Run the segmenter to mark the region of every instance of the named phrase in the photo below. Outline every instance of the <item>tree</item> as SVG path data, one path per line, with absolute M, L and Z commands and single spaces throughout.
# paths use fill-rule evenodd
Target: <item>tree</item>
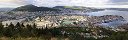
M 6 22 L 6 27 L 8 27 L 9 26 Z
M 4 24 L 3 26 L 2 22 L 0 22 L 0 36 L 3 36 L 4 28 Z
M 34 22 L 33 27 L 34 28 L 38 27 L 37 26 Z
M 21 26 L 23 29 L 25 27 L 23 23 L 22 22 Z
M 14 35 L 14 24 L 13 26 L 12 21 L 9 26 L 5 28 L 4 36 L 11 37 Z
M 19 22 L 15 25 L 14 29 L 14 33 L 15 35 L 13 36 L 17 37 L 21 35 L 20 34 L 22 33 L 22 27 L 20 23 Z
M 36 36 L 38 33 L 38 29 L 36 27 L 38 26 L 34 23 L 32 27 L 32 30 L 31 31 L 33 36 Z
M 10 11 L 6 13 L 10 15 L 16 14 Z
M 26 26 L 26 30 L 29 37 L 32 36 L 33 36 L 32 33 L 32 29 L 33 29 L 31 25 L 27 24 Z

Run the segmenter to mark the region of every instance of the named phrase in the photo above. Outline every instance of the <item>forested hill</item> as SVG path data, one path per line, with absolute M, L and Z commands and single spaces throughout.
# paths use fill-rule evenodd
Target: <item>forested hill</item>
M 43 11 L 61 11 L 59 9 L 55 9 L 46 7 L 38 7 L 34 5 L 24 5 L 26 6 L 22 6 L 14 9 L 11 11 L 26 11 L 30 12 Z
M 52 8 L 46 7 L 38 7 L 34 5 L 30 5 L 32 4 L 28 5 L 27 5 L 16 8 L 11 11 L 26 11 L 31 12 L 44 11 L 72 11 L 70 10 L 75 11 L 75 10 L 88 12 L 90 11 L 91 12 L 97 11 L 101 11 L 105 9 L 90 8 L 88 7 L 76 6 L 56 6 Z

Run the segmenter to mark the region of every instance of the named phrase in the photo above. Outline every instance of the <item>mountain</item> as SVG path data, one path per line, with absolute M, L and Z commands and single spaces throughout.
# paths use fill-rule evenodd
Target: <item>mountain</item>
M 113 10 L 124 11 L 128 11 L 128 8 L 105 8 L 108 10 Z
M 56 6 L 52 8 L 59 9 L 68 9 L 77 10 L 81 10 L 86 8 L 87 7 L 77 6 Z
M 43 11 L 59 11 L 61 10 L 51 8 L 45 7 L 38 7 L 34 5 L 24 5 L 26 6 L 22 6 L 14 9 L 11 11 L 26 11 L 30 12 Z
M 99 11 L 103 11 L 104 9 L 97 8 L 93 8 L 80 6 L 56 6 L 52 8 L 54 8 L 54 9 L 67 10 L 74 10 L 87 12 L 92 12 Z
M 10 11 L 14 9 L 15 8 L 0 8 L 0 11 Z
M 46 7 L 38 7 L 34 5 L 30 5 L 32 4 L 28 5 L 27 5 L 16 8 L 11 11 L 26 11 L 31 12 L 44 11 L 60 11 L 67 12 L 67 11 L 71 12 L 75 11 L 73 12 L 79 11 L 88 12 L 101 11 L 105 9 L 99 9 L 86 7 L 78 6 L 56 6 L 52 8 Z

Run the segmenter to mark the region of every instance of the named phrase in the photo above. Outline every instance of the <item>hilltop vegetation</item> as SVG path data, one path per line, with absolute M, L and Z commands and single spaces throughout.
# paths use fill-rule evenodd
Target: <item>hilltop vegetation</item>
M 11 11 L 25 11 L 32 12 L 45 11 L 64 11 L 64 9 L 76 10 L 83 11 L 98 11 L 103 10 L 105 9 L 101 9 L 91 8 L 79 6 L 56 6 L 52 8 L 46 7 L 38 7 L 34 5 L 30 5 L 32 4 L 28 5 L 27 5 L 16 8 Z
M 60 8 L 67 9 L 78 10 L 86 9 L 86 7 L 78 6 L 57 6 L 52 8 Z
M 22 22 L 22 24 L 18 23 L 15 25 L 14 26 L 11 22 L 8 26 L 8 23 L 6 26 L 8 27 L 4 27 L 4 26 L 1 22 L 0 24 L 0 31 L 1 29 L 0 34 L 0 39 L 3 40 L 9 39 L 12 40 L 51 40 L 51 38 L 56 39 L 53 37 L 57 37 L 57 39 L 55 40 L 61 40 L 67 38 L 65 39 L 74 40 L 127 40 L 128 36 L 128 32 L 126 31 L 118 31 L 118 32 L 103 28 L 102 27 L 88 26 L 89 28 L 85 27 L 81 28 L 83 27 L 64 27 L 64 26 L 56 28 L 46 28 L 48 27 L 44 28 L 35 28 L 38 26 L 34 25 L 36 24 L 30 25 L 29 24 L 25 26 L 25 24 L 24 26 Z M 102 37 L 104 38 L 100 37 L 99 36 L 101 36 L 102 35 L 106 35 L 109 37 Z M 99 38 L 97 38 L 98 36 Z M 91 37 L 88 37 L 89 36 Z
M 32 12 L 45 11 L 59 11 L 61 10 L 51 8 L 45 7 L 39 7 L 32 5 L 24 5 L 26 6 L 22 6 L 14 9 L 11 11 L 25 11 Z

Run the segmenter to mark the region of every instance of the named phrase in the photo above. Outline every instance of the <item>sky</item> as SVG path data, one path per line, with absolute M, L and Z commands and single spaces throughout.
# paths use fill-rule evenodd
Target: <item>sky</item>
M 5 7 L 11 7 L 9 8 L 13 7 L 13 8 L 25 5 L 30 4 L 32 4 L 40 7 L 43 6 L 49 7 L 60 6 L 80 6 L 91 7 L 104 8 L 128 8 L 128 0 L 0 0 L 0 8 Z

